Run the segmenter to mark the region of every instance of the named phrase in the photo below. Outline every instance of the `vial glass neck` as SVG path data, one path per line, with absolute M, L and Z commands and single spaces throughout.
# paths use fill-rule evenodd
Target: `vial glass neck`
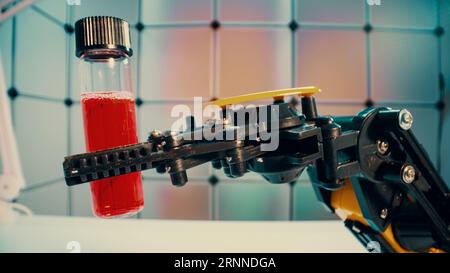
M 124 91 L 133 92 L 132 87 L 132 79 L 130 59 L 127 54 L 119 50 L 101 49 L 103 50 L 96 50 L 86 51 L 80 58 L 81 92 L 113 92 Z

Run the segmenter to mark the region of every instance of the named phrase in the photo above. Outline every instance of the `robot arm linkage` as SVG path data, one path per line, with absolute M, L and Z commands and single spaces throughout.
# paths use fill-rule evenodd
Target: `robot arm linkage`
M 101 151 L 70 156 L 66 157 L 63 164 L 67 185 L 72 186 L 105 178 L 154 168 L 159 173 L 169 173 L 173 185 L 182 186 L 188 182 L 186 170 L 208 162 L 216 169 L 222 169 L 228 177 L 239 178 L 249 171 L 255 172 L 271 183 L 294 183 L 306 168 L 318 199 L 341 218 L 350 231 L 365 245 L 376 240 L 383 252 L 450 252 L 450 191 L 434 167 L 425 151 L 410 130 L 413 120 L 412 115 L 406 110 L 393 110 L 389 108 L 369 108 L 354 116 L 336 117 L 318 115 L 313 92 L 301 92 L 301 113 L 297 111 L 294 104 L 284 102 L 279 92 L 270 91 L 265 94 L 275 98 L 274 104 L 247 109 L 238 109 L 230 113 L 236 115 L 241 111 L 261 111 L 262 107 L 269 107 L 269 113 L 277 113 L 277 126 L 271 126 L 270 122 L 263 124 L 267 131 L 276 130 L 279 137 L 279 145 L 276 150 L 266 151 L 260 147 L 265 142 L 254 135 L 248 120 L 240 124 L 233 118 L 230 124 L 226 117 L 218 123 L 207 125 L 209 130 L 224 136 L 231 134 L 244 136 L 235 140 L 207 140 L 200 136 L 205 126 L 178 133 L 171 132 L 161 133 L 155 131 L 150 134 L 147 142 Z M 236 98 L 229 98 L 215 104 L 222 105 L 238 103 Z M 256 97 L 245 95 L 246 100 Z M 282 95 L 293 95 L 285 91 Z M 276 106 L 277 112 L 270 110 Z

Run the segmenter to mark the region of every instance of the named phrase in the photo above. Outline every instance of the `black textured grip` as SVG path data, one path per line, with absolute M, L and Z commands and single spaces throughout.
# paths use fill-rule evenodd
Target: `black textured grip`
M 65 157 L 63 165 L 66 183 L 69 186 L 80 184 L 114 176 L 136 172 L 152 168 L 153 162 L 159 161 L 165 159 L 164 154 L 160 153 L 152 153 L 152 143 L 146 142 L 142 143 L 115 148 L 96 152 L 80 154 L 72 156 Z

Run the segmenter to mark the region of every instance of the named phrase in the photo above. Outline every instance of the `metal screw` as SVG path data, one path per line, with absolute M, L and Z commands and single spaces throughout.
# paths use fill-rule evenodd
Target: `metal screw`
M 380 213 L 380 218 L 382 219 L 386 219 L 388 215 L 388 210 L 387 208 L 383 208 Z
M 407 183 L 408 184 L 413 183 L 416 177 L 416 172 L 413 166 L 409 165 L 407 165 L 403 167 L 402 172 L 402 178 L 403 182 Z
M 408 130 L 412 127 L 413 121 L 413 117 L 411 113 L 407 110 L 406 109 L 402 109 L 399 113 L 399 120 L 398 118 L 400 128 L 401 128 L 404 130 Z
M 379 153 L 383 155 L 386 154 L 389 148 L 389 143 L 385 141 L 379 140 L 377 140 L 377 149 Z

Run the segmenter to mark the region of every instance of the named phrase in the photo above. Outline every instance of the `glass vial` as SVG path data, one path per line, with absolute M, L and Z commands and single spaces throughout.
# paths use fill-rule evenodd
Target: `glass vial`
M 86 150 L 90 152 L 137 143 L 137 135 L 135 105 L 132 83 L 131 66 L 130 59 L 132 53 L 128 23 L 122 19 L 104 16 L 95 16 L 81 19 L 75 23 L 76 45 L 76 55 L 79 59 L 81 90 L 81 102 L 83 118 Z M 104 218 L 123 217 L 134 215 L 143 209 L 144 202 L 141 176 L 139 172 L 128 174 L 96 181 L 90 184 L 93 206 L 93 211 L 96 216 Z

